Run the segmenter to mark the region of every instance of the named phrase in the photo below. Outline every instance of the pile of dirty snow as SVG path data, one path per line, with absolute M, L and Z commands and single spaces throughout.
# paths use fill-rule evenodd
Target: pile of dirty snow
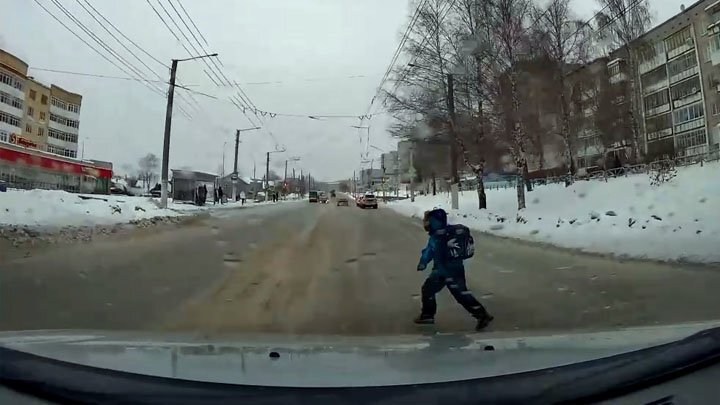
M 173 216 L 179 215 L 175 210 L 161 209 L 150 199 L 143 197 L 75 194 L 57 190 L 20 190 L 10 189 L 6 192 L 0 192 L 0 224 L 16 225 L 62 227 L 67 226 L 89 226 L 122 223 L 149 218 Z
M 677 177 L 659 186 L 651 186 L 649 175 L 642 174 L 613 179 L 580 181 L 567 188 L 562 184 L 539 186 L 526 195 L 527 209 L 517 211 L 516 189 L 487 190 L 488 210 L 477 210 L 477 194 L 473 191 L 464 191 L 460 197 L 460 210 L 450 211 L 450 199 L 448 194 L 433 196 L 419 196 L 414 203 L 404 200 L 388 204 L 390 208 L 409 216 L 421 216 L 425 210 L 440 207 L 449 211 L 451 221 L 464 224 L 475 229 L 497 235 L 547 243 L 594 253 L 606 253 L 621 257 L 709 263 L 720 261 L 720 164 L 714 162 L 703 166 L 697 165 L 677 169 Z

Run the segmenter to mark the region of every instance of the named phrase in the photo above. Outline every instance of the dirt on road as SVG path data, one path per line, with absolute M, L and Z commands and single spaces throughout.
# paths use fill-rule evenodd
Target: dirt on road
M 445 290 L 439 294 L 436 326 L 418 327 L 411 322 L 420 310 L 419 289 L 426 274 L 414 270 L 427 237 L 418 222 L 383 208 L 372 210 L 293 202 L 215 215 L 194 226 L 132 238 L 111 239 L 6 261 L 0 274 L 0 329 L 124 329 L 195 332 L 207 335 L 249 333 L 379 335 L 472 330 L 474 322 Z M 490 331 L 540 331 L 610 329 L 619 327 L 720 319 L 720 298 L 713 292 L 720 287 L 720 272 L 717 268 L 615 260 L 476 234 L 476 257 L 466 263 L 469 288 L 496 317 Z

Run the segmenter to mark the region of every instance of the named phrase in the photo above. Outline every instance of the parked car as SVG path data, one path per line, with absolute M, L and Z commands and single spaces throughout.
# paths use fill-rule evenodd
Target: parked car
M 308 195 L 309 195 L 309 202 L 312 203 L 318 203 L 319 199 L 319 196 L 317 191 L 310 191 Z
M 342 206 L 340 205 L 349 206 L 349 201 L 348 197 L 344 196 L 341 196 L 337 198 L 337 206 Z
M 358 207 L 361 208 L 368 208 L 377 209 L 378 205 L 377 200 L 374 194 L 368 193 L 367 193 L 358 200 Z
M 319 195 L 319 202 L 322 203 L 328 203 L 328 197 L 326 193 L 324 192 L 320 192 Z

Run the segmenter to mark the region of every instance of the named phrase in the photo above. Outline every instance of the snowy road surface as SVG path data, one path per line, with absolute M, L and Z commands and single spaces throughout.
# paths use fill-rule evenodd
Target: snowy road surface
M 239 332 L 264 332 L 326 334 L 396 334 L 471 330 L 474 323 L 444 290 L 439 296 L 437 326 L 416 327 L 411 321 L 419 310 L 419 289 L 426 273 L 415 272 L 418 254 L 427 239 L 418 221 L 398 214 L 383 204 L 376 210 L 292 202 L 246 210 L 225 210 L 200 222 L 177 229 L 123 235 L 90 244 L 36 249 L 27 257 L 0 262 L 0 329 L 120 329 L 200 332 L 209 335 Z M 720 268 L 625 261 L 593 256 L 476 234 L 477 256 L 466 264 L 469 287 L 497 318 L 489 330 L 502 332 L 583 329 L 599 329 L 700 320 L 720 319 Z

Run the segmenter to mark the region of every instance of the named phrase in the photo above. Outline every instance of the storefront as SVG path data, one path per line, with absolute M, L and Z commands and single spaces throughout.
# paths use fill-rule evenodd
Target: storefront
M 75 192 L 108 194 L 112 175 L 112 165 L 108 163 L 82 161 L 0 142 L 0 180 L 4 181 L 8 187 L 24 189 L 54 189 Z

